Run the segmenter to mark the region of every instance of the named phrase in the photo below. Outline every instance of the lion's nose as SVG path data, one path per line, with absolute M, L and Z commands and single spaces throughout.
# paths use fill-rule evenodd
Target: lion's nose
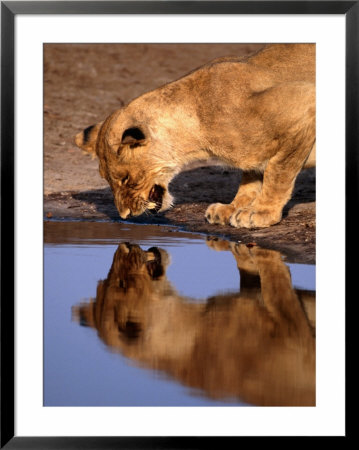
M 130 216 L 131 212 L 129 208 L 126 208 L 120 211 L 119 212 L 120 217 L 123 219 L 125 219 Z

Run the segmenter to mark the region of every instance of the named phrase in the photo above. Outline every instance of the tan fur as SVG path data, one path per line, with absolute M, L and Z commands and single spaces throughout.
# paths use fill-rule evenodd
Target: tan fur
M 280 221 L 283 208 L 290 198 L 296 178 L 301 169 L 315 166 L 315 44 L 277 44 L 268 46 L 248 59 L 222 58 L 214 61 L 178 80 L 138 97 L 123 108 L 113 113 L 102 123 L 86 133 L 81 133 L 75 138 L 78 146 L 97 155 L 100 162 L 100 173 L 108 180 L 113 192 L 117 208 L 122 218 L 142 213 L 157 206 L 162 211 L 171 206 L 172 198 L 168 191 L 168 183 L 184 166 L 196 161 L 207 161 L 214 158 L 223 163 L 243 170 L 243 181 L 236 196 L 229 205 L 217 204 L 210 205 L 205 215 L 210 223 L 229 223 L 235 227 L 267 227 Z M 163 200 L 158 205 L 151 198 L 151 190 L 155 185 L 160 186 L 164 193 Z
M 73 308 L 74 317 L 83 324 L 96 328 L 99 336 L 113 351 L 117 351 L 144 367 L 162 371 L 191 388 L 199 389 L 212 398 L 235 398 L 255 405 L 315 405 L 315 312 L 314 292 L 293 289 L 289 271 L 278 252 L 221 241 L 213 241 L 208 244 L 216 250 L 231 251 L 240 272 L 240 291 L 213 296 L 199 303 L 178 293 L 166 277 L 168 255 L 161 249 L 142 250 L 136 245 L 120 244 L 114 258 L 107 279 L 98 283 L 96 299 Z

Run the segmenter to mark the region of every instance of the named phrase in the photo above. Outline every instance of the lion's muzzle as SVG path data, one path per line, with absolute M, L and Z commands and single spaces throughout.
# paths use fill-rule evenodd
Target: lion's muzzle
M 119 214 L 122 219 L 125 219 L 129 217 L 131 213 L 130 209 L 128 208 L 124 208 L 124 209 L 119 211 Z

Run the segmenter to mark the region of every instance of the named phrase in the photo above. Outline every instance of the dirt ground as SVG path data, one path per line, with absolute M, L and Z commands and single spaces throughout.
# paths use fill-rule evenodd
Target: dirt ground
M 259 49 L 261 44 L 45 44 L 44 49 L 44 220 L 76 220 L 115 221 L 120 220 L 112 199 L 112 194 L 106 182 L 99 175 L 97 161 L 81 152 L 74 144 L 74 136 L 83 129 L 102 120 L 112 112 L 144 92 L 178 78 L 213 58 L 229 55 L 247 55 Z M 246 243 L 252 243 L 282 251 L 289 259 L 305 263 L 315 263 L 315 171 L 311 169 L 301 173 L 297 180 L 293 197 L 285 208 L 283 219 L 280 224 L 264 229 L 249 230 L 209 224 L 204 220 L 204 213 L 208 205 L 215 202 L 230 202 L 237 191 L 241 176 L 240 171 L 217 166 L 194 167 L 177 176 L 170 185 L 170 190 L 176 199 L 174 208 L 162 214 L 136 218 L 131 222 L 176 225 L 188 231 L 200 232 L 213 236 L 219 236 Z

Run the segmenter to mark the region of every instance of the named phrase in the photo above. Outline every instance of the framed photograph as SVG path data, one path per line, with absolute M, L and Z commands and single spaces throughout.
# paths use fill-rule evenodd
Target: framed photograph
M 205 1 L 25 2 L 1 2 L 1 281 L 1 448 L 197 448 L 247 437 L 349 436 L 346 421 L 346 296 L 353 282 L 344 270 L 352 260 L 355 237 L 350 211 L 358 202 L 359 8 L 358 1 L 250 1 Z

